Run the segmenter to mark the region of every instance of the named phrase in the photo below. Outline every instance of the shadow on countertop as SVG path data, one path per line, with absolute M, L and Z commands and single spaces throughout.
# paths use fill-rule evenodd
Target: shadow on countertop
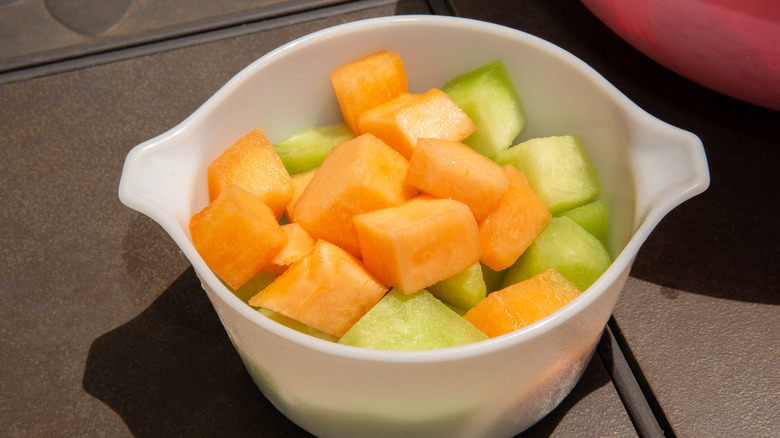
M 98 337 L 89 350 L 83 381 L 86 392 L 102 401 L 118 413 L 135 437 L 182 436 L 195 437 L 232 436 L 267 436 L 308 437 L 312 436 L 283 416 L 257 389 L 232 346 L 193 269 L 189 268 L 143 312 L 128 322 Z M 549 415 L 521 436 L 549 437 L 569 410 L 581 399 L 610 381 L 596 354 L 581 380 L 570 395 Z
M 135 437 L 184 436 L 194 437 L 233 436 L 266 436 L 311 437 L 275 409 L 255 386 L 229 340 L 193 269 L 189 268 L 143 312 L 125 324 L 98 337 L 89 350 L 83 381 L 86 392 L 101 400 L 119 414 Z

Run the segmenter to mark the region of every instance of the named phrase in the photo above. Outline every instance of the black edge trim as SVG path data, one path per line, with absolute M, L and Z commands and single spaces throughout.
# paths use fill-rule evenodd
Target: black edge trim
M 455 8 L 450 0 L 427 0 L 426 2 L 431 10 L 432 14 L 436 15 L 457 16 L 457 12 Z
M 614 318 L 610 318 L 600 341 L 597 347 L 597 351 L 612 380 L 618 394 L 639 436 L 643 438 L 672 437 L 676 436 L 639 368 L 626 343 Z

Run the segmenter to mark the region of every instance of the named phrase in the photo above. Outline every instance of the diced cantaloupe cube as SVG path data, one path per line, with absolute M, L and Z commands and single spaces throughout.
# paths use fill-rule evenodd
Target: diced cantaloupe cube
M 416 189 L 405 183 L 405 177 L 408 166 L 408 161 L 382 141 L 370 134 L 364 134 L 335 147 L 316 172 L 295 204 L 293 219 L 315 238 L 327 240 L 338 245 L 357 257 L 361 256 L 355 230 L 351 220 L 354 215 L 402 204 L 416 194 Z
M 542 200 L 530 186 L 526 177 L 512 165 L 505 165 L 503 169 L 509 181 L 509 187 L 499 201 L 497 206 L 479 224 L 480 240 L 482 248 L 482 256 L 480 261 L 495 271 L 501 271 L 511 266 L 531 244 L 552 217 L 551 213 Z
M 358 124 L 358 119 L 365 111 L 395 98 L 400 94 L 408 92 L 407 78 L 402 60 L 399 54 L 389 51 L 383 50 L 345 64 L 333 70 L 330 74 L 331 81 L 344 119 L 346 123 L 355 135 L 359 135 Z
M 287 240 L 287 236 L 280 227 L 272 210 L 258 198 L 236 185 L 230 184 L 222 188 L 219 196 L 209 205 L 191 217 L 189 227 L 193 245 L 208 266 L 226 283 L 235 291 L 264 268 L 282 248 Z
M 493 161 L 462 143 L 448 140 L 425 138 L 420 138 L 410 158 L 406 181 L 423 192 L 437 197 L 455 199 L 468 205 L 477 221 L 483 219 L 497 204 L 509 185 L 504 169 Z
M 312 250 L 317 241 L 297 223 L 293 223 L 282 224 L 281 228 L 285 233 L 287 237 L 287 243 L 276 255 L 263 270 L 269 273 L 279 275 L 295 262 L 303 257 Z
M 312 251 L 291 266 L 264 289 L 249 300 L 249 305 L 269 309 L 323 332 L 340 337 L 385 295 L 387 288 L 366 270 L 361 262 L 337 246 L 323 240 L 318 240 Z
M 454 141 L 461 141 L 470 135 L 475 129 L 474 123 L 445 93 L 438 89 L 432 89 L 422 94 L 404 94 L 393 100 L 373 108 L 363 113 L 358 123 L 358 128 L 361 133 L 371 133 L 384 141 L 409 159 L 419 138 L 436 138 Z
M 480 250 L 477 222 L 466 205 L 458 201 L 420 196 L 403 205 L 354 216 L 353 220 L 359 239 L 360 248 L 364 264 L 376 277 L 389 286 L 397 287 L 405 293 L 412 293 L 459 273 L 479 260 Z
M 311 336 L 331 342 L 338 342 L 339 338 L 331 334 L 326 333 L 308 326 L 298 321 L 271 310 L 263 308 L 257 308 L 257 311 L 270 319 L 278 323 L 286 326 L 292 329 Z
M 212 202 L 227 184 L 235 184 L 257 197 L 271 208 L 278 220 L 281 216 L 293 193 L 293 184 L 290 176 L 285 167 L 262 128 L 258 127 L 240 139 L 226 150 L 210 164 L 207 170 L 209 195 Z
M 492 293 L 465 314 L 464 318 L 484 333 L 491 338 L 512 332 L 535 322 L 549 315 L 558 310 L 578 296 L 580 292 L 575 285 L 554 269 L 548 269 L 522 282 L 517 283 Z
M 294 205 L 303 192 L 305 188 L 312 179 L 317 168 L 315 168 L 302 173 L 291 175 L 294 189 L 292 196 L 286 207 L 285 211 L 288 221 L 292 222 L 295 220 L 294 215 Z

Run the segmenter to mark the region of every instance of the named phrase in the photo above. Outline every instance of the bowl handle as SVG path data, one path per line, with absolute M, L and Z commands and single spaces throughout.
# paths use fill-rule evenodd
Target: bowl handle
M 184 231 L 190 215 L 190 206 L 193 200 L 189 198 L 191 190 L 182 190 L 182 188 L 204 183 L 200 182 L 197 173 L 198 166 L 192 162 L 200 159 L 198 154 L 189 152 L 190 146 L 184 141 L 169 141 L 170 132 L 138 145 L 129 152 L 125 160 L 118 188 L 118 196 L 123 204 L 149 217 L 163 227 L 180 246 L 190 240 Z
M 631 157 L 637 183 L 636 193 L 637 217 L 635 223 L 649 225 L 653 227 L 671 210 L 685 201 L 705 191 L 709 185 L 710 178 L 706 155 L 702 142 L 696 135 L 653 118 L 647 122 L 654 124 L 661 124 L 661 126 L 649 126 L 635 130 L 636 141 L 631 151 Z

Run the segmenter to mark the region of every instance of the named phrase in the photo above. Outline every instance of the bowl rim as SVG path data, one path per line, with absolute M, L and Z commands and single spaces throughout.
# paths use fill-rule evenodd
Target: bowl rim
M 491 354 L 531 340 L 553 330 L 599 299 L 620 276 L 630 267 L 639 248 L 660 219 L 677 204 L 696 194 L 692 192 L 686 197 L 677 197 L 667 211 L 658 211 L 633 224 L 633 234 L 619 252 L 605 273 L 576 298 L 561 309 L 538 321 L 514 332 L 471 344 L 432 350 L 398 351 L 371 349 L 340 344 L 316 338 L 280 324 L 261 314 L 230 292 L 207 266 L 172 215 L 159 209 L 147 213 L 168 231 L 193 265 L 204 286 L 208 286 L 221 301 L 252 324 L 276 336 L 305 348 L 332 356 L 368 362 L 381 362 L 418 364 L 454 361 Z M 364 19 L 328 27 L 297 38 L 272 50 L 251 63 L 231 78 L 198 109 L 172 129 L 137 147 L 139 151 L 151 148 L 208 117 L 213 108 L 239 84 L 264 66 L 301 48 L 326 38 L 385 27 L 404 25 L 447 27 L 492 34 L 497 37 L 511 39 L 523 44 L 532 46 L 560 59 L 598 86 L 610 100 L 633 120 L 659 121 L 640 108 L 585 62 L 559 46 L 523 31 L 502 25 L 469 18 L 428 15 L 399 15 Z M 125 204 L 134 209 L 141 201 L 122 187 L 120 181 L 120 197 Z M 682 130 L 666 124 L 669 129 Z

